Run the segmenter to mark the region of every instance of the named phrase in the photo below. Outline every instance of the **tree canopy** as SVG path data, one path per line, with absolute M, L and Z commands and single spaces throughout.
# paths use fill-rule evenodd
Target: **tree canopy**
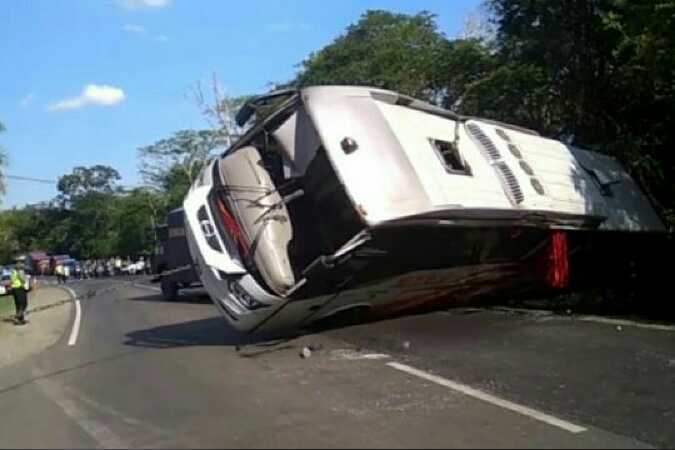
M 434 15 L 424 12 L 411 16 L 383 11 L 370 11 L 363 15 L 359 22 L 347 28 L 346 33 L 318 52 L 311 54 L 301 65 L 301 70 L 296 81 L 300 86 L 323 84 L 359 84 L 391 89 L 398 89 L 415 96 L 432 96 L 440 89 L 443 67 L 437 63 L 447 51 L 448 41 L 437 31 Z
M 201 164 L 210 157 L 212 152 L 218 145 L 218 134 L 211 130 L 184 130 L 176 132 L 173 136 L 158 141 L 151 145 L 143 147 L 138 150 L 140 163 L 140 173 L 148 184 L 154 186 L 162 186 L 166 184 L 166 179 L 173 170 L 181 171 L 187 180 L 189 185 L 199 171 Z
M 106 166 L 100 165 L 96 165 L 91 167 L 76 167 L 71 174 L 62 176 L 58 181 L 57 188 L 59 192 L 59 197 L 64 205 L 69 204 L 87 194 L 93 193 L 106 194 L 110 194 L 114 192 L 116 182 L 122 178 L 116 169 Z
M 488 0 L 498 32 L 496 39 L 498 70 L 503 74 L 491 75 L 471 86 L 468 95 L 473 101 L 466 104 L 476 113 L 489 113 L 497 118 L 532 127 L 546 134 L 572 143 L 616 156 L 629 168 L 671 224 L 675 224 L 673 179 L 675 167 L 672 149 L 675 124 L 675 55 L 672 49 L 675 44 L 675 0 L 653 2 L 616 0 L 566 0 L 555 2 L 543 0 Z M 505 109 L 495 110 L 492 99 L 501 99 L 504 91 L 510 92 Z

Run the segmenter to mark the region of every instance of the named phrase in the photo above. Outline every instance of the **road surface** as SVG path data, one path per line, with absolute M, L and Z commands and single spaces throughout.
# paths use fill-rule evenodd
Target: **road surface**
M 52 349 L 0 371 L 0 447 L 303 447 L 491 447 L 639 448 L 675 446 L 675 331 L 633 327 L 505 311 L 465 310 L 435 313 L 327 331 L 269 345 L 237 346 L 247 342 L 247 338 L 227 328 L 207 299 L 197 296 L 166 304 L 155 291 L 132 280 L 105 279 L 70 284 L 80 300 L 81 317 Z M 299 356 L 304 346 L 315 349 L 308 359 Z

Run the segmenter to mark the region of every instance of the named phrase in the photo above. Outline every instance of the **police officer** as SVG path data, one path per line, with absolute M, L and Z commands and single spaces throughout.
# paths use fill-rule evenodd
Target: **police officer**
M 23 261 L 19 260 L 11 272 L 10 276 L 11 286 L 16 308 L 15 324 L 20 325 L 24 325 L 28 322 L 25 319 L 25 314 L 28 307 L 28 297 L 27 293 L 28 289 L 28 279 L 25 271 L 25 267 Z

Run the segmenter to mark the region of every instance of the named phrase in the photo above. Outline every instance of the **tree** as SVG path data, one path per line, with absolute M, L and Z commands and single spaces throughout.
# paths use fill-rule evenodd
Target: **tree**
M 438 62 L 440 73 L 439 83 L 442 96 L 438 103 L 447 108 L 454 110 L 461 109 L 468 91 L 471 86 L 494 71 L 496 67 L 495 58 L 485 41 L 475 38 L 461 39 L 447 42 L 446 56 Z
M 483 39 L 474 35 L 465 39 L 449 40 L 439 31 L 434 14 L 424 12 L 414 15 L 396 14 L 384 11 L 367 11 L 358 22 L 347 28 L 346 33 L 324 48 L 312 54 L 300 64 L 300 70 L 294 81 L 286 85 L 300 86 L 341 84 L 348 85 L 365 85 L 393 90 L 454 109 L 460 105 L 468 86 L 482 78 L 494 68 L 495 62 L 489 47 Z
M 607 134 L 612 125 L 607 115 L 607 108 L 612 101 L 607 89 L 611 76 L 612 51 L 616 41 L 616 33 L 604 27 L 603 18 L 619 3 L 614 0 L 565 0 L 554 2 L 543 0 L 490 0 L 497 26 L 498 57 L 501 64 L 507 64 L 517 72 L 523 73 L 520 67 L 526 68 L 532 75 L 532 86 L 546 96 L 546 102 L 554 105 L 559 113 L 551 116 L 543 131 L 556 137 L 566 137 L 580 143 L 594 143 Z M 527 78 L 520 78 L 525 83 Z
M 550 86 L 545 71 L 536 65 L 516 64 L 504 64 L 496 68 L 477 81 L 466 84 L 467 88 L 462 97 L 461 102 L 458 106 L 459 112 L 468 115 L 483 117 L 515 124 L 540 131 L 544 135 L 556 135 L 560 130 L 558 104 L 551 99 Z
M 146 188 L 136 188 L 116 197 L 113 224 L 118 233 L 118 242 L 114 253 L 120 255 L 135 255 L 143 253 L 149 253 L 153 248 L 155 241 L 155 229 L 158 223 L 159 210 L 161 202 L 156 193 Z
M 445 76 L 441 62 L 446 58 L 449 50 L 448 41 L 438 29 L 434 15 L 424 11 L 416 15 L 396 14 L 384 11 L 367 11 L 357 23 L 349 26 L 344 34 L 318 52 L 312 54 L 300 64 L 300 72 L 292 84 L 299 86 L 335 84 L 356 85 L 363 85 L 396 90 L 419 98 L 436 99 L 444 90 L 442 83 Z
M 187 181 L 189 186 L 205 161 L 211 156 L 214 149 L 218 147 L 218 138 L 217 133 L 211 130 L 184 130 L 175 133 L 172 137 L 158 141 L 151 145 L 138 149 L 140 164 L 140 172 L 146 182 L 153 187 L 160 188 L 166 184 L 167 177 L 175 170 L 181 171 Z
M 160 189 L 162 196 L 163 213 L 167 213 L 173 209 L 180 207 L 191 185 L 190 181 L 184 171 L 179 166 L 175 166 L 166 172 L 161 184 Z
M 675 0 L 652 2 L 613 0 L 563 0 L 556 2 L 541 0 L 489 0 L 497 30 L 496 40 L 499 69 L 471 86 L 466 107 L 537 129 L 548 135 L 564 139 L 574 144 L 611 154 L 622 160 L 671 223 L 675 225 L 675 189 L 671 180 L 675 175 L 675 159 L 673 154 L 675 119 L 675 58 L 672 49 L 675 44 Z
M 211 95 L 206 94 L 203 84 L 199 82 L 193 87 L 193 97 L 204 118 L 206 119 L 214 133 L 214 140 L 216 145 L 227 148 L 233 144 L 246 130 L 236 123 L 235 117 L 238 110 L 246 101 L 248 97 L 230 97 L 224 94 L 222 89 L 219 84 L 216 74 L 214 72 L 210 87 Z
M 2 211 L 0 214 L 0 264 L 10 261 L 19 249 L 15 238 L 13 217 L 10 211 Z
M 96 165 L 91 167 L 77 167 L 69 174 L 60 177 L 57 186 L 59 193 L 57 197 L 57 203 L 64 212 L 63 215 L 48 235 L 48 239 L 52 248 L 64 249 L 68 253 L 81 257 L 105 257 L 113 255 L 119 240 L 119 231 L 115 229 L 114 223 L 115 199 L 119 189 L 116 184 L 121 178 L 117 170 L 108 166 Z
M 119 172 L 112 167 L 100 165 L 96 165 L 91 167 L 85 167 L 79 166 L 74 168 L 71 174 L 65 175 L 59 178 L 57 188 L 60 193 L 59 198 L 63 206 L 71 204 L 77 198 L 89 193 L 112 194 L 115 190 L 117 181 L 121 179 Z
M 0 263 L 8 261 L 19 252 L 38 249 L 48 249 L 55 252 L 60 252 L 67 249 L 57 233 L 59 228 L 68 218 L 68 212 L 61 209 L 44 204 L 42 205 L 28 206 L 18 209 L 17 208 L 0 212 Z
M 118 255 L 131 256 L 150 252 L 154 244 L 154 228 L 160 216 L 165 213 L 161 210 L 163 204 L 157 194 L 146 188 L 140 188 L 124 191 L 116 185 L 119 175 L 115 169 L 104 166 L 78 167 L 71 173 L 60 178 L 58 197 L 53 202 L 0 212 L 0 261 L 8 260 L 18 252 L 38 249 L 60 254 L 66 253 L 80 259 L 105 258 Z

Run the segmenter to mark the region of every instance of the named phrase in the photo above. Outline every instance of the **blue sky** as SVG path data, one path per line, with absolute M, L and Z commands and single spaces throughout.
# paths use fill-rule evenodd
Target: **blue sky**
M 9 174 L 54 180 L 79 165 L 105 164 L 115 167 L 123 176 L 122 184 L 130 186 L 138 184 L 136 149 L 183 129 L 208 127 L 189 95 L 190 87 L 200 80 L 207 83 L 214 71 L 228 94 L 239 95 L 264 92 L 271 82 L 286 81 L 294 76 L 297 64 L 310 53 L 329 43 L 368 9 L 381 9 L 409 13 L 427 10 L 437 14 L 440 28 L 450 37 L 458 35 L 468 16 L 478 10 L 481 0 L 405 0 L 277 1 L 251 0 L 244 2 L 221 0 L 8 0 L 3 2 L 0 17 L 0 120 L 8 129 L 0 137 L 0 143 L 10 154 Z M 56 193 L 54 186 L 10 180 L 0 209 L 51 199 Z

